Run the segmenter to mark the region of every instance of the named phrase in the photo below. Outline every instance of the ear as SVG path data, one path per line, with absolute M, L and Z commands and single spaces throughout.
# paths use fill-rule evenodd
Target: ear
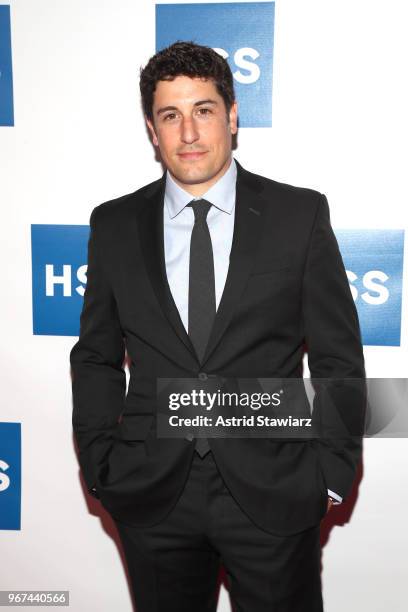
M 238 122 L 238 106 L 236 101 L 234 101 L 231 107 L 229 114 L 229 124 L 230 130 L 233 135 L 237 133 L 238 129 L 237 120 Z
M 152 137 L 153 143 L 155 146 L 159 146 L 158 140 L 157 137 L 153 123 L 150 119 L 149 120 L 145 114 L 145 120 Z

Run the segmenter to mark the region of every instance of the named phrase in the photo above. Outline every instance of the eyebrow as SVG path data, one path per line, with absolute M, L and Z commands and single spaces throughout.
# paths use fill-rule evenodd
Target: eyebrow
M 210 98 L 206 99 L 200 100 L 194 103 L 194 107 L 196 107 L 204 104 L 208 104 L 217 105 L 218 103 L 216 100 Z M 179 109 L 175 106 L 168 106 L 160 108 L 157 112 L 157 116 L 165 112 L 170 111 L 178 110 Z

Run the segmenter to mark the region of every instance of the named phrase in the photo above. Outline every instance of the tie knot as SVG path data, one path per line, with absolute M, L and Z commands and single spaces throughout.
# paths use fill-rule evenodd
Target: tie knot
M 205 221 L 208 213 L 212 205 L 212 204 L 204 199 L 200 199 L 198 200 L 194 200 L 190 202 L 187 206 L 191 207 L 193 209 L 195 217 L 195 221 Z

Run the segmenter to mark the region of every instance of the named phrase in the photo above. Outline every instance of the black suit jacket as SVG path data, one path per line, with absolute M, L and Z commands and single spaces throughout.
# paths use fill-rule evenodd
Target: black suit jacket
M 248 172 L 238 163 L 234 233 L 227 279 L 203 361 L 199 361 L 179 315 L 166 278 L 163 238 L 164 177 L 135 192 L 97 206 L 91 214 L 87 280 L 78 341 L 70 352 L 73 377 L 73 427 L 79 450 L 79 460 L 88 489 L 95 487 L 103 505 L 118 520 L 136 526 L 149 526 L 163 519 L 173 507 L 186 482 L 194 450 L 194 444 L 184 439 L 165 439 L 156 436 L 157 397 L 156 378 L 190 378 L 204 372 L 225 377 L 302 377 L 302 358 L 306 343 L 311 376 L 317 378 L 364 378 L 364 363 L 357 315 L 337 242 L 331 228 L 327 198 L 317 191 L 288 185 Z M 214 438 L 208 441 L 226 485 L 246 513 L 260 528 L 281 535 L 295 533 L 318 523 L 327 510 L 327 487 L 346 498 L 350 491 L 361 454 L 361 437 L 344 435 L 326 440 L 293 440 Z M 127 392 L 124 368 L 125 348 L 128 356 L 130 378 Z M 351 401 L 346 410 L 361 411 L 362 403 Z

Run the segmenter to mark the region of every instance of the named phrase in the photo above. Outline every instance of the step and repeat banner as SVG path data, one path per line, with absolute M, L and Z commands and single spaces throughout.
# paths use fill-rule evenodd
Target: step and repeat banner
M 249 170 L 283 182 L 315 189 L 327 194 L 334 228 L 360 319 L 368 377 L 400 380 L 389 400 L 407 398 L 407 260 L 405 255 L 407 219 L 406 156 L 408 96 L 403 76 L 408 45 L 404 30 L 407 16 L 404 3 L 393 0 L 385 4 L 377 1 L 278 0 L 274 2 L 177 2 L 80 0 L 12 0 L 0 5 L 0 172 L 2 281 L 1 324 L 0 509 L 1 590 L 67 591 L 71 610 L 132 610 L 121 547 L 112 520 L 97 500 L 88 496 L 78 466 L 71 424 L 71 388 L 69 353 L 77 338 L 86 278 L 90 212 L 97 204 L 133 191 L 162 175 L 144 123 L 139 94 L 139 71 L 153 53 L 179 39 L 209 45 L 230 62 L 239 108 L 239 132 L 235 157 Z M 404 432 L 393 436 L 366 436 L 363 461 L 351 497 L 322 521 L 322 578 L 326 611 L 341 612 L 353 601 L 353 610 L 405 611 L 403 596 L 408 575 L 405 552 L 408 542 L 405 516 L 408 499 L 404 478 L 408 468 L 408 445 Z M 227 589 L 221 585 L 218 611 L 231 610 Z

